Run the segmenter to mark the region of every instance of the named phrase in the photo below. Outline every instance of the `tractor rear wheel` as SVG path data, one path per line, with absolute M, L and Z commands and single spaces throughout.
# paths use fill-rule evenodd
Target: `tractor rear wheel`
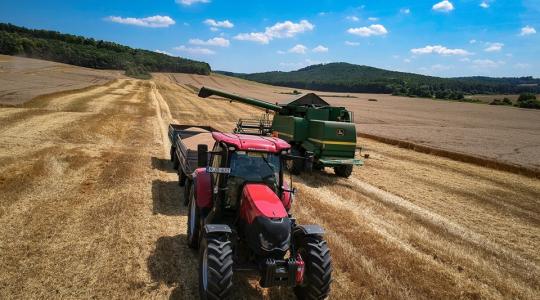
M 202 239 L 199 260 L 199 295 L 202 300 L 210 299 L 214 300 L 225 299 L 230 299 L 231 296 L 233 272 L 233 255 L 231 242 L 223 237 L 207 237 Z
M 184 206 L 186 206 L 189 204 L 190 198 L 190 194 L 191 190 L 194 190 L 195 186 L 195 184 L 193 184 L 193 181 L 187 178 L 185 183 L 184 186 L 183 196 L 184 200 Z
M 340 165 L 334 167 L 334 171 L 337 176 L 347 178 L 352 174 L 353 166 L 351 165 Z
M 299 241 L 296 246 L 305 264 L 304 282 L 293 289 L 298 299 L 325 299 L 328 295 L 330 291 L 330 285 L 332 281 L 331 275 L 332 271 L 332 263 L 330 253 L 326 241 L 318 237 L 306 236 Z
M 196 201 L 195 196 L 193 190 L 195 189 L 190 189 L 189 196 L 190 199 L 188 207 L 187 231 L 187 242 L 189 247 L 193 249 L 197 249 L 199 245 L 200 223 L 200 215 L 196 205 Z

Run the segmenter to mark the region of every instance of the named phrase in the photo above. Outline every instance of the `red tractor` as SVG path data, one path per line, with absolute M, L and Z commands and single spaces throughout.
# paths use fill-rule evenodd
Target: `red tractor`
M 290 156 L 290 145 L 281 139 L 260 136 L 211 132 L 214 142 L 212 151 L 208 151 L 208 144 L 197 145 L 197 168 L 190 174 L 180 174 L 189 195 L 188 203 L 187 240 L 190 247 L 199 249 L 199 291 L 201 299 L 226 299 L 231 296 L 233 272 L 247 271 L 258 272 L 261 287 L 284 286 L 291 287 L 299 299 L 323 299 L 328 296 L 330 288 L 332 268 L 331 256 L 326 242 L 323 238 L 323 229 L 317 225 L 298 225 L 289 212 L 296 192 L 285 183 L 283 171 L 285 162 L 296 157 Z M 177 142 L 177 147 L 182 147 L 180 138 Z M 184 166 L 182 170 L 189 169 Z

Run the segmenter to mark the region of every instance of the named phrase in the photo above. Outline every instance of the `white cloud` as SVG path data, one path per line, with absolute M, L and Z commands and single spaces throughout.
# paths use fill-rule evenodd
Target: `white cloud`
M 361 20 L 356 16 L 347 16 L 346 19 L 350 21 L 357 22 Z
M 158 15 L 149 17 L 141 18 L 137 18 L 129 17 L 125 18 L 118 16 L 110 16 L 105 19 L 117 23 L 131 25 L 146 27 L 156 28 L 163 27 L 168 27 L 175 24 L 174 20 L 168 16 L 163 16 Z
M 234 26 L 234 24 L 228 20 L 218 21 L 217 21 L 213 19 L 206 19 L 203 23 L 208 26 L 211 26 L 211 28 L 216 28 L 214 29 L 221 28 L 233 28 Z
M 301 20 L 298 24 L 290 21 L 279 22 L 270 27 L 266 27 L 264 32 L 241 33 L 233 37 L 238 40 L 251 41 L 263 44 L 268 44 L 272 39 L 279 38 L 290 38 L 295 36 L 298 34 L 313 30 L 315 26 L 306 20 Z
M 176 0 L 176 3 L 181 4 L 187 6 L 189 6 L 193 4 L 200 3 L 210 3 L 210 0 Z
M 411 59 L 407 58 L 402 61 L 405 63 L 410 63 L 411 61 Z
M 434 71 L 444 71 L 448 70 L 453 69 L 453 66 L 438 64 L 434 64 L 436 65 L 432 65 L 431 68 Z
M 470 62 L 470 58 L 466 57 L 459 59 L 459 61 L 464 62 Z
M 436 11 L 445 12 L 449 12 L 453 10 L 454 10 L 454 6 L 450 1 L 446 0 L 442 1 L 433 5 L 432 9 Z
M 478 59 L 472 61 L 474 67 L 479 68 L 496 68 L 505 63 L 504 61 L 496 61 L 498 62 L 488 59 Z
M 529 35 L 536 34 L 536 32 L 535 28 L 528 25 L 522 28 L 521 29 L 520 35 L 523 36 Z
M 475 44 L 477 41 L 478 40 L 472 39 L 468 42 L 471 44 Z
M 401 10 L 400 8 L 400 13 L 404 14 L 408 14 L 407 15 L 411 13 L 411 10 L 408 8 L 402 8 Z
M 375 17 L 369 17 L 368 20 L 372 22 L 375 22 L 379 20 L 379 18 Z
M 317 53 L 328 52 L 329 50 L 328 48 L 321 45 L 318 45 L 318 46 L 312 49 L 312 51 Z
M 501 51 L 504 45 L 503 43 L 487 43 L 488 47 L 484 49 L 484 51 L 489 52 L 497 52 Z
M 320 16 L 324 16 L 328 14 L 327 12 L 319 12 L 318 15 Z
M 155 50 L 154 51 L 154 52 L 163 54 L 171 56 L 175 56 L 169 52 L 157 49 Z
M 388 32 L 386 28 L 382 25 L 378 24 L 374 24 L 367 27 L 353 28 L 349 28 L 347 31 L 348 33 L 364 37 L 375 36 L 386 35 Z
M 345 43 L 344 41 L 345 45 L 350 46 L 358 46 L 361 44 L 358 42 L 345 41 Z
M 191 39 L 190 38 L 189 43 L 193 45 L 206 46 L 208 46 L 229 47 L 230 43 L 231 42 L 227 39 L 220 37 L 214 37 L 216 38 L 209 39 L 205 41 L 200 39 Z
M 484 0 L 484 1 L 481 2 L 479 6 L 485 9 L 489 8 L 490 7 L 489 2 Z
M 306 53 L 307 47 L 303 45 L 299 44 L 296 45 L 287 51 L 290 53 L 303 54 L 305 54 Z
M 516 68 L 522 69 L 526 69 L 530 67 L 531 66 L 530 64 L 522 63 L 517 63 L 513 66 Z
M 450 49 L 441 45 L 437 45 L 431 46 L 432 45 L 427 45 L 426 47 L 420 48 L 411 49 L 412 54 L 437 54 L 446 56 L 453 55 L 470 55 L 471 53 L 463 49 Z
M 211 55 L 215 54 L 215 51 L 206 48 L 198 47 L 187 47 L 183 45 L 179 46 L 174 48 L 175 50 L 191 54 L 196 55 Z

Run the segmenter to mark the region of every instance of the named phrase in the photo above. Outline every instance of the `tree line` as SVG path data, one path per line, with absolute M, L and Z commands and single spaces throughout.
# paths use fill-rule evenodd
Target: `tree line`
M 208 63 L 176 57 L 141 49 L 137 49 L 111 42 L 46 30 L 35 30 L 4 23 L 0 23 L 0 54 L 22 56 L 47 60 L 79 66 L 100 69 L 107 69 L 126 70 L 126 75 L 147 77 L 149 72 L 169 72 L 192 73 L 206 75 L 210 74 L 211 69 Z
M 466 95 L 479 94 L 519 94 L 525 92 L 540 93 L 540 80 L 530 77 L 508 78 L 473 77 L 447 78 L 392 71 L 366 66 L 343 63 L 329 63 L 309 66 L 296 71 L 286 72 L 277 71 L 248 74 L 241 73 L 219 72 L 227 75 L 234 76 L 263 83 L 294 88 L 315 90 L 328 92 L 389 93 L 397 95 L 455 100 L 462 100 Z

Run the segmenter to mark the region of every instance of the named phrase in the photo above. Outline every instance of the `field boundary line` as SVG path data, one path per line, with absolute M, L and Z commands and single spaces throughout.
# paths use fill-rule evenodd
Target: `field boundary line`
M 535 178 L 540 178 L 540 170 L 536 169 L 499 161 L 492 159 L 472 155 L 453 151 L 446 150 L 434 147 L 422 145 L 411 142 L 401 140 L 382 136 L 365 133 L 357 133 L 358 137 L 366 138 L 387 144 L 392 145 L 422 153 L 448 158 L 453 160 L 472 164 L 493 169 L 522 175 Z

